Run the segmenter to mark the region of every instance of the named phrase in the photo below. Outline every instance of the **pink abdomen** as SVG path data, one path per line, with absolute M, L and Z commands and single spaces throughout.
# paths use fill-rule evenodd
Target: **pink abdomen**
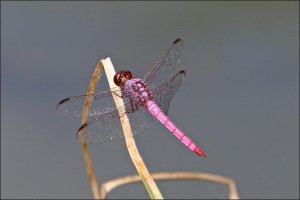
M 145 106 L 152 115 L 156 118 L 175 136 L 186 146 L 196 154 L 205 158 L 206 156 L 205 152 L 202 150 L 188 137 L 178 128 L 170 120 L 162 111 L 156 104 L 155 102 L 148 100 L 145 104 Z

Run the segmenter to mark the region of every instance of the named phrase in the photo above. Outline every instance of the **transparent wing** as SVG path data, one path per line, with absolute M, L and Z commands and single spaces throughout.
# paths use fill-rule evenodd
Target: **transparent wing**
M 176 39 L 168 50 L 167 52 L 161 59 L 153 68 L 151 71 L 146 74 L 144 80 L 151 89 L 154 90 L 168 80 L 171 76 L 176 71 L 178 64 L 180 60 L 180 56 L 183 46 L 183 41 L 180 39 Z
M 85 95 L 70 97 L 64 99 L 59 102 L 56 107 L 57 113 L 62 114 L 60 115 L 70 116 L 81 117 L 86 99 L 92 100 L 92 102 L 91 107 L 89 111 L 88 116 L 100 115 L 103 113 L 107 113 L 116 109 L 116 107 L 115 103 L 113 99 L 113 95 L 116 95 L 117 93 L 121 93 L 119 86 L 105 91 L 95 94 Z M 123 98 L 124 104 L 126 104 L 130 102 L 130 98 L 125 96 L 121 98 Z M 119 108 L 122 109 L 126 109 L 124 108 Z
M 82 125 L 79 129 L 77 133 L 77 137 L 80 141 L 93 142 L 102 142 L 125 138 L 123 132 L 121 124 L 119 115 L 118 110 L 114 110 L 107 113 L 97 116 L 91 116 L 86 124 Z M 149 113 L 144 107 L 140 107 L 135 111 L 130 111 L 122 110 L 121 113 L 122 113 L 121 118 L 125 116 L 124 113 L 126 113 L 129 119 L 133 135 L 135 135 L 139 133 L 153 124 L 153 117 Z M 130 103 L 127 103 L 126 108 L 130 108 Z
M 185 76 L 185 71 L 181 70 L 183 71 L 180 71 L 176 74 L 168 81 L 157 89 L 154 93 L 154 100 L 161 109 L 167 115 L 171 100 L 182 84 Z

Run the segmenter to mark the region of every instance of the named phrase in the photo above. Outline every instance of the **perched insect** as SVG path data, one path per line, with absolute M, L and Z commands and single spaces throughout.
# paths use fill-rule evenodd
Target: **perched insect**
M 70 97 L 64 99 L 59 102 L 57 106 L 57 112 L 63 115 L 81 117 L 84 103 L 86 98 L 91 98 L 92 102 L 91 108 L 88 114 L 88 121 L 79 128 L 77 135 L 79 140 L 84 140 L 88 142 L 98 142 L 124 138 L 120 122 L 120 118 L 126 113 L 129 119 L 133 134 L 134 135 L 151 126 L 155 117 L 160 122 L 175 136 L 186 146 L 195 153 L 200 156 L 206 158 L 205 152 L 201 149 L 174 124 L 166 115 L 172 98 L 181 85 L 185 75 L 185 70 L 178 71 L 177 67 L 180 60 L 180 56 L 183 45 L 182 39 L 176 39 L 166 53 L 161 59 L 143 79 L 133 77 L 131 72 L 127 70 L 121 71 L 115 74 L 114 78 L 114 82 L 118 87 L 95 94 Z M 112 97 L 119 93 L 123 94 L 119 98 L 123 98 L 124 106 L 117 108 Z M 83 132 L 87 134 L 83 138 Z

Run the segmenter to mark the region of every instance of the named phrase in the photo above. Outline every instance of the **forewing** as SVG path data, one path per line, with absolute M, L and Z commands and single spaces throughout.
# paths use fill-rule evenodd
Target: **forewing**
M 57 113 L 62 114 L 60 115 L 70 116 L 81 117 L 84 109 L 86 107 L 84 105 L 87 99 L 92 101 L 91 106 L 88 113 L 88 116 L 100 115 L 103 113 L 107 113 L 116 109 L 116 106 L 113 99 L 113 95 L 119 96 L 116 94 L 121 94 L 120 87 L 116 87 L 96 94 L 85 95 L 70 97 L 64 99 L 59 102 L 56 107 Z M 125 97 L 122 97 L 125 104 L 131 101 L 130 100 L 129 98 L 124 96 Z M 119 108 L 122 109 L 126 109 L 124 108 Z
M 176 39 L 168 50 L 167 52 L 161 59 L 153 68 L 150 72 L 147 73 L 144 79 L 144 80 L 151 89 L 154 90 L 161 85 L 166 82 L 170 78 L 172 74 L 174 74 L 177 68 L 178 68 L 178 64 L 180 60 L 180 57 L 183 46 L 183 41 L 180 39 Z

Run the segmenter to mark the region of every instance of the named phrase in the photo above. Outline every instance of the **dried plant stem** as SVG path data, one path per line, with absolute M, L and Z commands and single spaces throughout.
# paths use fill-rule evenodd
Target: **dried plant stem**
M 88 177 L 90 183 L 93 196 L 94 199 L 100 199 L 100 194 L 98 188 L 97 180 L 94 173 L 91 157 L 90 152 L 88 148 L 88 144 L 83 139 L 82 144 L 82 149 L 86 166 Z M 97 84 L 103 70 L 103 66 L 101 62 L 99 62 L 94 72 L 91 80 L 86 94 L 93 94 L 95 93 Z M 92 100 L 91 98 L 86 98 L 85 102 L 82 115 L 82 119 L 81 123 L 83 124 L 87 123 L 88 115 L 89 110 L 91 106 Z M 85 135 L 85 133 L 82 134 Z
M 152 176 L 155 180 L 202 180 L 214 182 L 226 185 L 228 185 L 229 189 L 229 199 L 239 199 L 239 194 L 238 194 L 235 182 L 231 179 L 223 176 L 212 174 L 205 173 L 185 172 L 161 172 L 159 173 L 153 173 Z M 132 176 L 128 176 L 112 180 L 109 181 L 102 184 L 101 191 L 101 196 L 102 198 L 106 198 L 107 194 L 115 188 L 123 185 L 128 184 L 135 183 L 141 181 L 141 177 L 140 177 L 136 175 Z
M 129 152 L 131 158 L 148 192 L 151 199 L 163 199 L 163 198 L 158 188 L 153 179 L 148 171 L 146 166 L 141 157 L 139 153 L 133 137 L 130 125 L 129 120 L 126 114 L 122 116 L 121 121 L 123 131 L 125 135 L 127 148 Z M 111 88 L 116 87 L 118 87 L 113 83 L 113 78 L 115 74 L 116 73 L 112 64 L 110 58 L 108 58 L 100 61 L 103 63 L 103 64 L 108 81 Z M 118 108 L 125 104 L 124 103 L 123 100 L 116 95 L 115 97 L 114 95 L 114 100 Z M 122 94 L 117 94 L 120 95 Z

